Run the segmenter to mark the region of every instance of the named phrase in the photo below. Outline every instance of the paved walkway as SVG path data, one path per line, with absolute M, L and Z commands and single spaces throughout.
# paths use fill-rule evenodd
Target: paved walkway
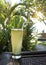
M 46 45 L 38 44 L 36 46 L 37 51 L 46 51 Z

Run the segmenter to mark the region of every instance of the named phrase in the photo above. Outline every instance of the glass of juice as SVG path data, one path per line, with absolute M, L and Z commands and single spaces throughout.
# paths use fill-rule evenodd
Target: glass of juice
M 11 37 L 12 49 L 13 54 L 20 54 L 21 52 L 22 45 L 23 35 L 23 29 L 11 29 Z

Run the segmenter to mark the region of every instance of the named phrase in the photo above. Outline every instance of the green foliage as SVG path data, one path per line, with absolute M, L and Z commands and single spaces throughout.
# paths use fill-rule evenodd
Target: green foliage
M 0 31 L 0 53 L 6 51 L 11 51 L 11 42 L 10 29 L 7 27 L 1 30 Z
M 22 46 L 23 46 L 22 50 L 25 51 L 31 50 L 29 51 L 34 50 L 35 50 L 36 45 L 36 41 L 34 35 L 33 37 L 32 33 L 34 29 L 32 26 L 34 26 L 32 25 L 34 24 L 29 22 L 26 26 L 25 28 L 24 26 L 24 33 Z M 34 41 L 35 39 L 35 42 L 31 42 L 32 39 Z
M 10 49 L 9 45 L 10 46 L 11 41 L 10 43 L 10 31 L 9 33 L 10 29 L 8 28 L 6 28 L 8 27 L 4 25 L 4 21 L 7 16 L 8 10 L 9 10 L 7 6 L 11 6 L 7 3 L 6 3 L 2 0 L 0 0 L 0 24 L 2 25 L 3 29 L 0 29 L 0 53 L 6 51 L 10 51 L 9 47 Z
M 13 15 L 13 19 L 12 17 L 10 24 L 9 25 L 10 28 L 22 28 L 22 27 L 24 20 L 21 16 L 16 16 L 18 15 L 14 16 Z
M 6 23 L 4 21 L 6 17 L 8 17 L 9 10 L 11 6 L 10 5 L 9 3 L 5 2 L 5 0 L 0 0 L 0 24 L 2 25 L 3 29 L 0 27 L 0 53 L 6 51 L 11 51 L 11 39 L 10 41 L 11 37 L 10 33 L 10 29 L 7 25 L 3 24 Z
M 18 4 L 15 4 L 15 5 L 11 7 L 12 6 L 8 3 L 4 1 L 6 0 L 0 0 L 0 25 L 1 23 L 3 27 L 2 31 L 0 28 L 0 52 L 5 51 L 11 51 L 11 38 L 10 31 L 11 33 L 10 29 L 13 28 L 22 28 L 22 24 L 26 21 L 22 18 L 24 17 L 29 23 L 31 20 L 30 15 L 32 17 L 33 16 L 35 12 L 33 11 L 39 11 L 46 12 L 46 0 L 23 0 L 23 2 Z M 31 25 L 27 25 L 24 29 L 25 32 L 26 30 L 26 35 L 24 35 L 23 42 L 23 49 L 21 50 L 30 50 L 34 49 L 37 42 L 37 39 L 35 43 L 33 42 L 32 44 L 31 40 L 34 39 L 35 41 L 35 38 L 31 35 L 33 30 L 32 26 L 33 26 L 33 24 Z M 5 22 L 9 22 L 8 26 L 7 23 L 5 27 L 4 22 L 4 21 L 7 17 L 8 19 L 9 20 Z M 19 7 L 18 8 L 18 6 L 19 6 Z

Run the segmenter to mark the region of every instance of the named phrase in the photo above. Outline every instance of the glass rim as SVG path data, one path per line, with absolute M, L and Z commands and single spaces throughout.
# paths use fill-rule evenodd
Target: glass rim
M 14 29 L 10 29 L 13 30 L 24 30 L 21 28 L 12 28 Z

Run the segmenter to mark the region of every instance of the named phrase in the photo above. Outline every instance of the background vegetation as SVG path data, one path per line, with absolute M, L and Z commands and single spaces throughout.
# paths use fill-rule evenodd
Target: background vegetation
M 33 29 L 32 26 L 34 25 L 33 21 L 30 19 L 33 18 L 37 18 L 38 16 L 37 17 L 36 12 L 40 12 L 39 11 L 43 13 L 44 15 L 45 16 L 46 16 L 46 0 L 23 0 L 22 3 L 17 4 L 16 2 L 15 5 L 11 6 L 9 3 L 4 0 L 0 0 L 0 52 L 9 51 L 11 51 L 11 36 L 10 31 L 11 33 L 11 28 L 21 28 L 23 23 L 26 22 L 32 22 L 33 24 L 31 25 L 27 25 L 24 29 L 25 33 L 23 33 L 27 35 L 25 37 L 24 35 L 23 42 L 23 46 L 22 50 L 31 50 L 35 49 L 36 43 L 37 43 L 37 39 L 35 39 L 35 37 L 31 35 L 33 31 L 34 27 Z M 45 17 L 42 19 L 40 17 L 40 21 L 41 20 L 46 19 L 46 17 Z M 35 42 L 31 42 L 30 40 L 35 40 Z M 31 27 L 31 30 L 30 28 Z

